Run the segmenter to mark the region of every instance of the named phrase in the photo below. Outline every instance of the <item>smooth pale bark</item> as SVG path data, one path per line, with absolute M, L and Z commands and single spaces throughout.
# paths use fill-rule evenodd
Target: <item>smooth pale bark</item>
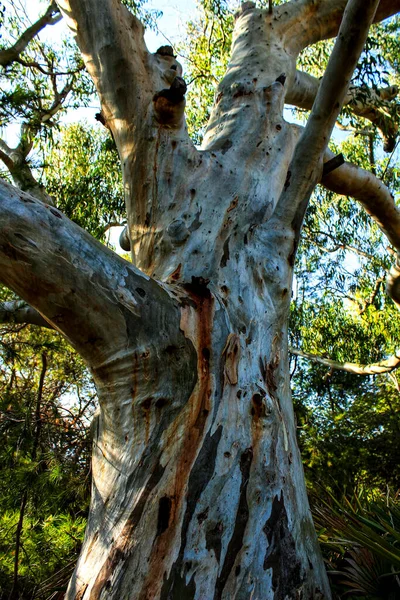
M 344 362 L 340 362 L 319 356 L 312 353 L 306 352 L 290 347 L 289 352 L 294 355 L 313 361 L 326 366 L 333 370 L 341 370 L 353 374 L 367 376 L 389 373 L 400 367 L 400 355 L 394 355 L 385 360 L 375 363 L 364 365 L 358 363 Z
M 375 175 L 351 163 L 346 163 L 322 178 L 322 183 L 326 188 L 339 194 L 351 196 L 361 204 L 382 230 L 399 255 L 400 249 L 400 211 L 396 204 L 392 193 Z M 400 308 L 400 271 L 397 258 L 396 264 L 392 268 L 388 276 L 386 289 L 388 294 L 396 304 Z M 333 153 L 327 149 L 324 161 L 332 159 Z
M 168 50 L 150 54 L 144 46 L 142 25 L 116 0 L 59 0 L 59 5 L 74 32 L 99 94 L 104 122 L 111 129 L 122 160 L 133 267 L 96 242 L 56 210 L 4 185 L 0 185 L 0 277 L 68 338 L 92 368 L 101 408 L 94 422 L 93 489 L 89 520 L 83 549 L 67 593 L 68 600 L 183 600 L 244 600 L 327 599 L 331 597 L 310 514 L 296 437 L 288 364 L 287 328 L 296 244 L 308 195 L 320 176 L 324 151 L 351 74 L 351 64 L 342 69 L 342 57 L 356 61 L 377 3 L 365 2 L 356 33 L 350 26 L 360 0 L 352 0 L 331 72 L 338 98 L 329 98 L 330 80 L 323 84 L 305 138 L 309 140 L 309 163 L 293 158 L 300 133 L 282 119 L 285 95 L 295 77 L 297 51 L 287 24 L 293 19 L 305 30 L 310 8 L 327 11 L 328 2 L 290 2 L 268 13 L 245 3 L 236 21 L 230 63 L 217 95 L 202 150 L 195 149 L 187 134 L 184 119 L 184 86 L 179 65 Z M 345 3 L 332 2 L 337 32 Z M 311 186 L 300 183 L 299 166 L 311 174 Z M 292 181 L 288 172 L 294 163 Z

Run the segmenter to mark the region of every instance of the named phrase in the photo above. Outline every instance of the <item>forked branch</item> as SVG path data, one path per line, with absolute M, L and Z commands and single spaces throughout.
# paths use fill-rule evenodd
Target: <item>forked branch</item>
M 19 59 L 21 54 L 32 40 L 48 25 L 53 25 L 62 19 L 61 15 L 54 0 L 48 7 L 43 16 L 38 19 L 35 23 L 26 29 L 12 47 L 0 50 L 0 66 L 5 67 L 9 66 L 13 62 Z

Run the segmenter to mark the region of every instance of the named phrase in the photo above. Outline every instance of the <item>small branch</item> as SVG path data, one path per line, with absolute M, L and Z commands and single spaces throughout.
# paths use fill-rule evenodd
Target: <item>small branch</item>
M 10 172 L 13 169 L 14 165 L 13 161 L 12 160 L 4 151 L 0 149 L 0 160 L 2 160 L 5 165 Z
M 25 68 L 35 69 L 39 71 L 43 74 L 47 76 L 51 76 L 53 75 L 57 77 L 63 76 L 67 76 L 76 74 L 83 70 L 84 70 L 84 66 L 77 67 L 77 68 L 70 71 L 62 71 L 52 72 L 44 68 L 41 64 L 36 61 L 30 60 L 31 61 L 26 61 L 20 58 L 15 60 L 22 66 L 27 67 Z
M 35 38 L 42 29 L 48 25 L 53 25 L 62 19 L 61 15 L 55 2 L 52 2 L 47 9 L 43 16 L 36 21 L 33 25 L 26 29 L 17 41 L 12 47 L 0 51 L 0 65 L 6 67 L 18 59 L 20 55 L 31 41 Z
M 22 123 L 21 130 L 20 140 L 16 148 L 10 148 L 4 141 L 0 139 L 0 160 L 4 163 L 12 177 L 14 183 L 18 188 L 31 194 L 41 201 L 51 205 L 55 204 L 54 198 L 47 193 L 42 185 L 38 183 L 33 175 L 27 159 L 33 145 L 32 131 L 27 123 Z
M 324 163 L 323 166 L 323 177 L 327 175 L 339 167 L 345 162 L 343 154 L 340 153 Z
M 18 590 L 19 568 L 19 555 L 21 547 L 21 538 L 22 534 L 24 517 L 28 498 L 28 494 L 27 489 L 25 489 L 22 496 L 20 507 L 18 524 L 17 525 L 15 546 L 14 555 L 14 562 L 13 585 L 9 596 L 9 600 L 16 600 L 20 597 Z
M 372 260 L 376 258 L 375 256 L 364 251 L 354 246 L 348 244 L 342 243 L 336 243 L 336 240 L 335 236 L 324 231 L 318 230 L 314 230 L 308 229 L 309 242 L 316 244 L 319 248 L 325 252 L 329 253 L 333 253 L 342 250 L 352 252 L 367 259 Z M 331 240 L 336 244 L 332 248 L 328 248 L 320 243 L 314 241 L 315 237 L 313 236 L 323 236 Z
M 37 457 L 37 450 L 39 445 L 42 426 L 41 411 L 42 398 L 43 396 L 44 381 L 47 369 L 47 357 L 45 351 L 41 355 L 41 359 L 42 365 L 39 382 L 37 397 L 36 402 L 34 428 L 34 435 L 33 446 L 31 455 L 33 460 L 35 461 Z
M 373 290 L 369 297 L 365 300 L 364 304 L 359 313 L 361 315 L 365 312 L 369 305 L 370 306 L 374 302 L 379 292 L 382 283 L 384 283 L 385 279 L 384 277 L 379 277 L 376 282 Z
M 400 366 L 400 351 L 399 355 L 395 354 L 386 360 L 366 365 L 362 365 L 357 363 L 343 362 L 338 362 L 330 359 L 324 358 L 318 355 L 306 352 L 290 347 L 289 352 L 296 356 L 310 360 L 326 366 L 333 370 L 339 370 L 354 374 L 366 376 L 389 373 L 396 369 Z

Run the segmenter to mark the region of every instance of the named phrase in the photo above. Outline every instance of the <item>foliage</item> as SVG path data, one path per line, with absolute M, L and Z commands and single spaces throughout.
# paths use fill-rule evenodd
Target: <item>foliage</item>
M 52 143 L 47 145 L 43 178 L 47 190 L 56 200 L 56 205 L 70 218 L 98 239 L 103 239 L 109 226 L 123 224 L 124 199 L 120 164 L 115 145 L 109 133 L 102 129 L 91 127 L 84 123 L 79 123 L 61 129 L 60 133 Z
M 2 476 L 0 480 L 0 589 L 7 598 L 12 585 L 16 546 L 16 529 L 22 516 L 22 530 L 19 553 L 19 591 L 28 598 L 37 585 L 77 556 L 83 537 L 90 485 L 90 443 L 88 427 L 94 408 L 95 395 L 92 382 L 81 360 L 55 332 L 22 326 L 3 326 L 1 331 L 0 358 L 0 387 L 2 391 L 0 402 L 0 457 L 2 465 Z
M 354 493 L 350 499 L 345 496 L 338 500 L 330 493 L 322 503 L 320 498 L 315 500 L 313 511 L 314 519 L 329 567 L 328 572 L 331 577 L 339 597 L 361 597 L 365 600 L 394 600 L 400 596 L 400 510 L 398 494 L 393 498 L 388 495 L 371 498 L 365 491 Z
M 351 362 L 366 364 L 377 362 L 397 352 L 400 331 L 397 309 L 385 293 L 385 279 L 392 260 L 384 237 L 359 204 L 350 199 L 319 189 L 315 194 L 306 216 L 296 269 L 296 285 L 291 314 L 291 346 L 342 363 Z M 295 357 L 293 361 L 292 383 L 298 423 L 299 439 L 309 486 L 312 490 L 317 482 L 330 489 L 340 486 L 342 490 L 350 490 L 361 483 L 380 488 L 388 483 L 396 490 L 400 485 L 400 472 L 398 466 L 400 421 L 398 417 L 400 405 L 399 387 L 395 375 L 359 377 Z M 335 153 L 343 152 L 345 159 L 371 170 L 369 137 L 352 136 L 331 146 Z M 373 169 L 396 192 L 399 184 L 397 167 L 392 158 L 383 157 L 378 138 L 374 137 Z

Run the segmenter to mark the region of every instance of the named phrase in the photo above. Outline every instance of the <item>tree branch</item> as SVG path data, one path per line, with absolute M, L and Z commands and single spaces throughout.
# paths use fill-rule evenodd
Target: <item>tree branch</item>
M 348 0 L 292 0 L 292 2 L 282 4 L 275 9 L 281 30 L 286 33 L 290 48 L 298 53 L 304 48 L 321 40 L 332 38 L 337 35 L 342 22 L 344 12 L 348 4 Z M 400 0 L 381 0 L 372 19 L 372 23 L 378 23 L 400 11 Z
M 123 135 L 121 121 L 127 125 L 130 132 L 133 123 L 140 123 L 154 93 L 151 89 L 151 82 L 146 67 L 150 56 L 144 42 L 144 28 L 138 19 L 123 5 L 117 0 L 58 0 L 57 3 L 75 37 L 89 72 L 94 82 L 101 100 L 103 114 L 116 139 Z
M 20 299 L 19 301 L 12 301 L 0 303 L 0 323 L 27 324 L 39 326 L 53 329 L 53 327 L 33 308 Z
M 382 181 L 378 179 L 375 175 L 351 163 L 345 163 L 334 171 L 322 178 L 321 182 L 324 187 L 338 194 L 349 196 L 360 202 L 370 216 L 375 220 L 390 242 L 397 250 L 400 250 L 400 211 L 396 205 L 392 194 Z M 325 154 L 325 158 L 329 160 L 334 154 L 328 149 Z
M 152 359 L 159 361 L 162 352 L 173 347 L 184 355 L 193 348 L 180 329 L 180 304 L 154 281 L 143 274 L 70 221 L 57 210 L 36 200 L 31 196 L 12 187 L 4 182 L 0 182 L 0 281 L 36 309 L 52 326 L 63 334 L 93 368 L 113 364 L 117 356 L 131 365 L 138 347 L 146 347 L 151 342 L 157 350 L 157 356 Z
M 26 138 L 23 132 L 17 148 L 10 148 L 4 141 L 0 139 L 0 158 L 9 171 L 13 179 L 15 185 L 20 189 L 28 192 L 41 201 L 51 205 L 54 205 L 54 198 L 49 195 L 42 186 L 38 183 L 33 175 L 27 160 L 27 156 L 31 148 L 31 142 Z M 21 130 L 28 126 L 23 124 Z
M 304 216 L 312 191 L 321 175 L 322 165 L 322 158 L 325 152 L 338 115 L 344 102 L 350 81 L 368 34 L 369 27 L 375 14 L 379 0 L 349 0 L 335 45 L 331 55 L 314 103 L 309 119 L 296 147 L 292 161 L 288 171 L 288 178 L 278 206 L 279 210 L 278 216 L 293 227 L 297 245 Z
M 11 47 L 0 51 L 0 65 L 6 67 L 18 59 L 20 55 L 31 41 L 35 38 L 42 29 L 48 25 L 52 25 L 60 21 L 62 17 L 55 2 L 51 2 L 43 16 L 37 20 L 34 24 L 27 28 L 14 45 Z
M 161 125 L 172 131 L 179 131 L 189 140 L 184 124 L 183 114 L 185 105 L 184 96 L 187 84 L 181 79 L 182 70 L 170 46 L 163 46 L 154 54 L 149 53 L 144 42 L 144 26 L 119 0 L 57 0 L 60 9 L 64 15 L 70 28 L 74 34 L 89 73 L 93 80 L 100 98 L 104 124 L 112 131 L 122 162 L 132 161 L 132 155 L 144 128 L 147 128 L 147 150 L 146 155 L 150 161 L 149 153 L 153 152 L 156 144 L 148 144 L 153 139 L 149 131 Z M 96 13 L 96 19 L 91 18 Z
M 389 105 L 389 101 L 394 99 L 398 93 L 398 89 L 395 85 L 389 87 L 377 90 L 366 88 L 351 87 L 346 94 L 343 105 L 347 105 L 354 114 L 367 119 L 376 125 L 381 132 L 384 140 L 384 148 L 387 153 L 393 150 L 398 130 L 398 123 L 387 114 L 385 110 Z M 302 71 L 296 71 L 296 75 L 292 84 L 285 97 L 285 102 L 306 110 L 311 110 L 320 86 L 320 80 Z
M 399 261 L 400 245 L 400 212 L 389 189 L 374 175 L 350 163 L 346 163 L 323 178 L 321 184 L 338 194 L 350 196 L 360 202 L 368 214 L 373 218 L 398 252 L 396 264 L 391 270 L 388 276 L 386 290 L 388 294 L 400 308 L 400 265 Z M 325 156 L 329 159 L 333 155 L 328 149 Z
M 324 358 L 318 355 L 306 352 L 290 347 L 288 351 L 292 354 L 318 363 L 327 366 L 331 369 L 344 371 L 353 374 L 368 376 L 389 373 L 396 369 L 400 366 L 400 352 L 383 361 L 366 365 L 363 365 L 356 363 L 345 362 L 343 363 Z

